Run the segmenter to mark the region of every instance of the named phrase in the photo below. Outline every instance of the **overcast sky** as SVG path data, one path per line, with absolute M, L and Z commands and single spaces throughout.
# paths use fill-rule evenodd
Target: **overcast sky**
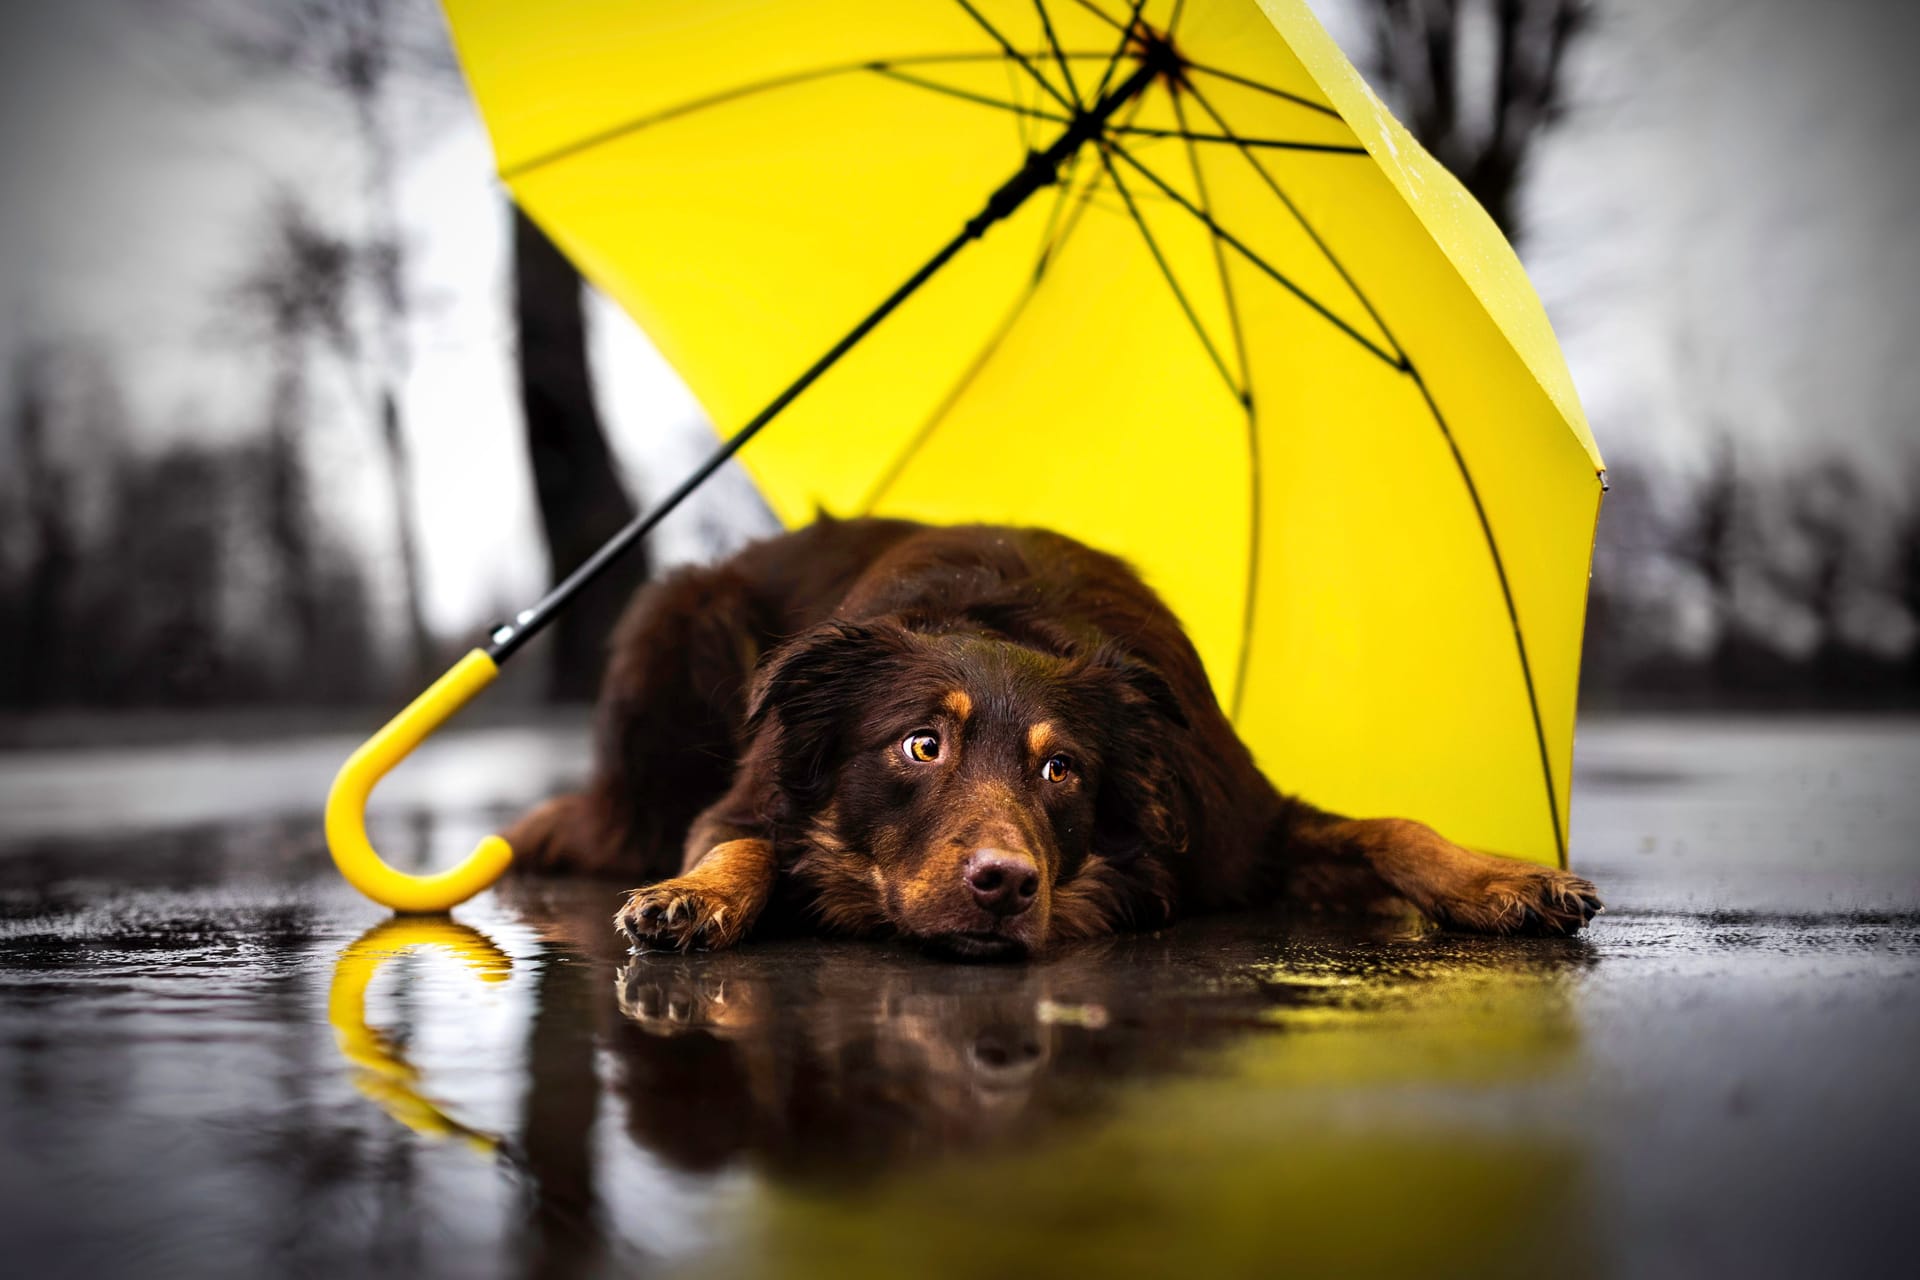
M 1601 19 L 1577 58 L 1572 117 L 1544 144 L 1525 196 L 1525 257 L 1554 320 L 1602 448 L 1611 463 L 1697 464 L 1713 431 L 1730 431 L 1750 453 L 1787 461 L 1810 447 L 1846 449 L 1889 477 L 1912 466 L 1920 400 L 1920 236 L 1915 236 L 1920 79 L 1904 66 L 1920 35 L 1920 6 L 1857 0 L 1600 0 Z M 255 430 L 267 392 L 265 355 L 229 303 L 275 189 L 296 191 L 344 226 L 356 216 L 359 168 L 342 101 L 298 77 L 245 72 L 187 12 L 218 13 L 219 0 L 52 0 L 4 6 L 0 44 L 0 355 L 27 339 L 73 340 L 103 352 L 126 397 L 129 422 L 150 438 Z M 418 459 L 430 622 L 456 631 L 538 592 L 542 563 L 518 431 L 507 304 L 506 217 L 482 132 L 455 84 L 403 85 L 397 100 L 411 285 L 421 305 L 406 415 Z M 621 314 L 597 305 L 593 353 L 617 447 L 650 492 L 665 489 L 707 441 L 693 401 Z M 314 461 L 330 508 L 380 550 L 387 512 L 373 434 L 343 387 L 325 387 Z M 676 517 L 662 533 L 667 553 L 688 548 L 693 519 Z M 1342 42 L 1352 40 L 1339 0 L 1314 0 Z

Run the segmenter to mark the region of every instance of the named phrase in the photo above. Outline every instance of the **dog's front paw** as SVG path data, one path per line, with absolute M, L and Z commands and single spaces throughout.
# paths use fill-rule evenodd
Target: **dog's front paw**
M 1585 927 L 1604 907 L 1592 882 L 1561 870 L 1508 863 L 1477 877 L 1472 885 L 1434 900 L 1428 910 L 1444 927 L 1488 934 L 1568 936 Z
M 616 927 L 641 951 L 711 949 L 725 948 L 737 942 L 747 922 L 745 913 L 724 896 L 686 876 L 633 891 L 615 917 Z

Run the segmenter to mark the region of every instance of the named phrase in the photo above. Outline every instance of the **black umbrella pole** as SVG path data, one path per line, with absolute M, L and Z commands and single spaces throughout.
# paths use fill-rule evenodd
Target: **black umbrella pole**
M 1097 135 L 1109 117 L 1164 69 L 1159 59 L 1149 57 L 1124 81 L 1092 107 L 1076 115 L 1066 131 L 1043 152 L 1030 152 L 1026 163 L 988 199 L 983 208 L 956 235 L 794 381 L 722 444 L 658 503 L 626 525 L 533 606 L 493 629 L 487 652 L 497 665 L 504 662 L 626 551 L 645 536 L 798 397 L 953 258 L 962 248 L 1018 209 L 1030 196 L 1056 182 L 1059 167 L 1083 144 Z

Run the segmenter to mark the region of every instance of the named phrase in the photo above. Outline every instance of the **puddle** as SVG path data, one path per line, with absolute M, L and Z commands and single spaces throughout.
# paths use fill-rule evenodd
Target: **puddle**
M 609 926 L 615 885 L 513 882 L 439 921 L 386 920 L 332 876 L 311 818 L 237 805 L 234 817 L 127 833 L 119 820 L 81 835 L 71 814 L 0 839 L 0 1233 L 31 1274 L 712 1274 L 882 1275 L 1402 1273 L 1417 1269 L 1588 1274 L 1888 1268 L 1920 1161 L 1920 1107 L 1908 1080 L 1920 1050 L 1920 875 L 1901 847 L 1914 752 L 1876 727 L 1850 747 L 1843 727 L 1821 726 L 1820 750 L 1854 750 L 1882 773 L 1796 791 L 1782 781 L 1809 767 L 1805 729 L 1774 729 L 1770 755 L 1742 723 L 1712 767 L 1675 768 L 1669 735 L 1627 725 L 1582 731 L 1601 789 L 1576 795 L 1576 850 L 1614 907 L 1582 940 L 1497 941 L 1439 935 L 1410 923 L 1252 914 L 1082 945 L 1027 965 L 959 966 L 886 945 L 781 941 L 714 955 L 629 955 Z M 452 861 L 496 815 L 434 803 L 385 817 L 377 838 L 420 866 Z M 1802 830 L 1828 831 L 1826 861 L 1807 858 Z M 1723 764 L 1759 779 L 1741 801 Z

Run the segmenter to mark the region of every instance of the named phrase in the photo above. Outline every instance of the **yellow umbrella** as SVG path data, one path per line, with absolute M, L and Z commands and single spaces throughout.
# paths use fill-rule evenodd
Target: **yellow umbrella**
M 1419 817 L 1471 847 L 1564 865 L 1567 791 L 1587 569 L 1605 473 L 1549 326 L 1511 250 L 1479 207 L 1392 119 L 1299 0 L 649 0 L 447 0 L 455 40 L 512 194 L 591 279 L 629 309 L 730 439 L 688 483 L 472 658 L 440 698 L 456 705 L 559 604 L 746 440 L 779 419 L 743 459 L 777 514 L 792 525 L 825 511 L 1048 525 L 1131 560 L 1189 628 L 1221 700 L 1266 771 L 1283 787 L 1343 813 Z M 446 712 L 422 717 L 348 779 L 335 849 L 356 884 L 438 902 L 507 862 L 502 844 L 428 891 L 369 862 L 357 811 L 373 778 Z

